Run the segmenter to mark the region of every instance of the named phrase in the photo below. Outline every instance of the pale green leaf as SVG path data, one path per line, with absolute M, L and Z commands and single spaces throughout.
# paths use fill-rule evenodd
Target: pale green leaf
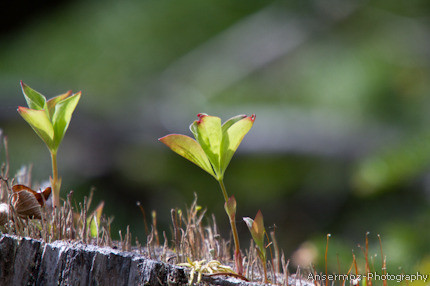
M 47 103 L 47 107 L 49 114 L 50 118 L 52 118 L 55 111 L 55 106 L 61 101 L 65 99 L 70 96 L 72 92 L 71 91 L 67 91 L 69 92 L 57 96 L 48 100 Z
M 249 116 L 251 117 L 246 116 L 239 120 L 235 117 L 226 122 L 223 127 L 221 151 L 222 156 L 221 161 L 221 171 L 223 176 L 225 171 L 229 164 L 235 152 L 239 146 L 242 141 L 244 137 L 252 127 L 255 119 L 255 115 Z
M 263 249 L 264 247 L 264 240 L 265 230 L 264 225 L 263 216 L 260 210 L 259 210 L 254 220 L 252 227 L 254 233 L 257 240 L 258 242 L 259 240 L 259 244 Z
M 248 228 L 252 235 L 252 229 L 253 219 L 249 217 L 243 217 L 243 219 L 246 224 Z
M 90 229 L 90 233 L 91 237 L 96 238 L 100 228 L 100 223 L 102 212 L 103 212 L 104 202 L 102 201 L 97 207 L 96 209 L 90 216 L 87 220 L 87 227 L 89 226 Z
M 81 94 L 80 92 L 60 101 L 55 105 L 55 109 L 52 120 L 54 127 L 54 144 L 55 150 L 57 150 L 62 140 L 71 120 L 72 115 L 80 99 Z
M 194 121 L 189 127 L 190 130 L 193 134 L 196 139 L 198 136 L 197 130 L 197 126 L 196 122 L 198 121 Z M 207 114 L 203 113 L 199 113 L 198 115 L 199 119 L 201 116 L 207 116 Z
M 246 115 L 238 115 L 229 119 L 225 122 L 223 123 L 222 127 L 222 131 L 223 133 L 227 131 L 228 127 L 229 128 L 235 123 L 247 117 Z
M 203 114 L 199 114 L 199 119 L 194 122 L 192 127 L 190 128 L 193 132 L 196 137 L 197 142 L 200 144 L 210 161 L 215 172 L 217 180 L 222 179 L 221 164 L 221 145 L 222 139 L 221 120 L 219 117 L 211 116 Z
M 259 210 L 254 220 L 248 217 L 244 217 L 243 219 L 247 225 L 248 228 L 253 238 L 253 239 L 257 246 L 260 251 L 260 253 L 265 259 L 266 253 L 266 252 L 264 244 L 264 240 L 265 230 L 264 225 L 263 216 L 260 210 Z
M 166 145 L 173 151 L 192 162 L 216 178 L 216 176 L 206 155 L 201 146 L 193 139 L 187 136 L 178 134 L 171 134 L 166 136 L 159 139 L 159 140 Z
M 27 85 L 21 81 L 21 86 L 24 96 L 29 108 L 31 109 L 40 110 L 46 109 L 46 99 L 43 95 L 36 91 L 31 88 Z
M 49 149 L 52 150 L 54 145 L 54 130 L 51 122 L 48 117 L 47 113 L 43 110 L 36 110 L 23 107 L 19 107 L 18 110 L 19 113 L 23 118 L 46 144 Z

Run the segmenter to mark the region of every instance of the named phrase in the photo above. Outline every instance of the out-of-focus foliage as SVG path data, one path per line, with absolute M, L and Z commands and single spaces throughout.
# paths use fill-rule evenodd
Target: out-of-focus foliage
M 332 253 L 341 252 L 341 258 L 350 259 L 350 251 L 370 231 L 371 250 L 379 251 L 376 234 L 380 233 L 390 270 L 402 265 L 405 272 L 424 264 L 430 252 L 429 171 L 430 152 L 429 131 L 430 81 L 429 26 L 430 4 L 426 1 L 326 1 L 320 0 L 298 1 L 146 1 L 128 0 L 124 1 L 68 1 L 49 9 L 22 10 L 14 16 L 19 18 L 9 30 L 0 29 L 0 126 L 9 139 L 12 171 L 32 162 L 35 180 L 47 180 L 50 167 L 43 147 L 18 117 L 15 107 L 23 104 L 18 83 L 23 80 L 35 89 L 55 94 L 66 88 L 85 92 L 61 154 L 64 189 L 74 189 L 77 197 L 82 196 L 93 184 L 97 189 L 96 196 L 106 201 L 104 212 L 114 214 L 116 227 L 124 229 L 129 223 L 133 233 L 143 239 L 142 220 L 134 203 L 140 199 L 147 210 L 156 208 L 161 226 L 167 226 L 170 208 L 190 203 L 194 191 L 199 192 L 199 203 L 218 215 L 220 226 L 228 232 L 228 222 L 222 220 L 223 210 L 214 203 L 217 185 L 192 165 L 184 166 L 182 160 L 157 144 L 157 138 L 172 131 L 189 135 L 186 126 L 200 111 L 226 118 L 240 113 L 257 114 L 258 120 L 230 166 L 225 181 L 240 202 L 237 217 L 251 216 L 261 207 L 269 233 L 275 223 L 280 246 L 290 255 L 303 241 L 311 241 L 323 253 L 326 233 L 332 233 Z M 239 237 L 247 237 L 246 225 L 238 223 Z

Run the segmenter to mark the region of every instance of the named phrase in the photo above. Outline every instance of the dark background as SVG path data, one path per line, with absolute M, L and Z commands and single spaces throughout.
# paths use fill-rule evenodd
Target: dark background
M 105 213 L 114 216 L 114 235 L 129 224 L 134 236 L 145 242 L 142 216 L 135 203 L 139 199 L 147 211 L 157 210 L 160 229 L 169 233 L 169 209 L 192 204 L 194 191 L 198 194 L 200 204 L 216 215 L 222 233 L 227 237 L 229 228 L 217 182 L 197 167 L 181 158 L 156 140 L 171 132 L 190 135 L 188 127 L 199 112 L 220 116 L 224 121 L 237 114 L 257 114 L 255 124 L 239 148 L 226 173 L 225 183 L 230 194 L 234 194 L 238 203 L 239 232 L 244 249 L 250 237 L 241 216 L 253 217 L 261 208 L 267 229 L 276 228 L 278 242 L 289 258 L 297 248 L 318 251 L 316 261 L 322 267 L 326 233 L 332 233 L 329 265 L 337 270 L 336 253 L 340 256 L 344 273 L 350 267 L 352 248 L 359 257 L 366 232 L 370 232 L 370 252 L 374 257 L 375 269 L 380 263 L 378 233 L 382 236 L 383 247 L 391 272 L 429 271 L 430 181 L 429 171 L 430 153 L 430 57 L 429 18 L 430 6 L 428 1 L 199 1 L 125 1 L 4 1 L 0 10 L 0 127 L 8 138 L 12 172 L 24 165 L 33 164 L 34 183 L 48 180 L 51 171 L 48 150 L 16 112 L 17 106 L 26 105 L 19 86 L 20 79 L 49 98 L 69 90 L 82 91 L 83 95 L 59 151 L 59 169 L 63 179 L 62 197 L 72 188 L 78 201 L 96 187 L 96 201 L 106 200 Z

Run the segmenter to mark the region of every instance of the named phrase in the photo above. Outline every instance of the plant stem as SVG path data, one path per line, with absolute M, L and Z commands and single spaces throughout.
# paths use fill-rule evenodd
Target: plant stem
M 243 274 L 243 270 L 242 257 L 240 252 L 240 248 L 238 236 L 235 219 L 230 217 L 230 222 L 233 233 L 233 235 L 235 246 L 235 251 L 234 258 L 236 266 L 236 271 L 237 269 L 238 274 L 242 275 Z
M 229 218 L 234 240 L 235 248 L 235 252 L 234 256 L 236 267 L 238 274 L 242 275 L 243 270 L 242 259 L 240 251 L 240 247 L 238 235 L 235 218 L 236 210 L 235 210 L 233 214 L 229 213 L 226 208 L 226 211 Z M 222 179 L 220 179 L 219 182 L 226 204 L 229 200 L 228 196 L 227 191 L 224 184 Z
M 59 193 L 60 193 L 58 177 L 57 158 L 57 153 L 55 152 L 51 152 L 51 156 L 52 168 L 53 175 L 51 183 L 53 200 L 53 205 L 54 209 L 60 206 L 60 202 Z
M 228 200 L 228 195 L 222 179 L 220 179 L 219 182 L 221 189 L 222 190 L 225 201 L 226 203 Z
M 263 263 L 264 279 L 264 283 L 266 284 L 268 283 L 267 272 L 267 268 L 266 259 L 261 259 L 262 265 Z
M 238 236 L 236 225 L 236 221 L 234 219 L 230 219 L 231 229 L 232 227 L 234 241 L 235 245 L 235 249 L 236 253 L 240 252 L 240 248 Z

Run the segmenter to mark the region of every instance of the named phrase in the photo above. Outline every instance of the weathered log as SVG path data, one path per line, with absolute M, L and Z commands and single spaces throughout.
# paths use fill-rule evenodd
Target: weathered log
M 149 259 L 141 255 L 130 252 L 123 252 L 111 248 L 88 245 L 78 242 L 56 241 L 52 243 L 46 243 L 33 239 L 1 234 L 0 239 L 0 285 L 187 285 L 188 277 L 184 268 Z M 233 278 L 217 278 L 205 277 L 203 280 L 205 285 L 236 286 L 243 286 L 260 285 L 257 283 L 249 283 Z

